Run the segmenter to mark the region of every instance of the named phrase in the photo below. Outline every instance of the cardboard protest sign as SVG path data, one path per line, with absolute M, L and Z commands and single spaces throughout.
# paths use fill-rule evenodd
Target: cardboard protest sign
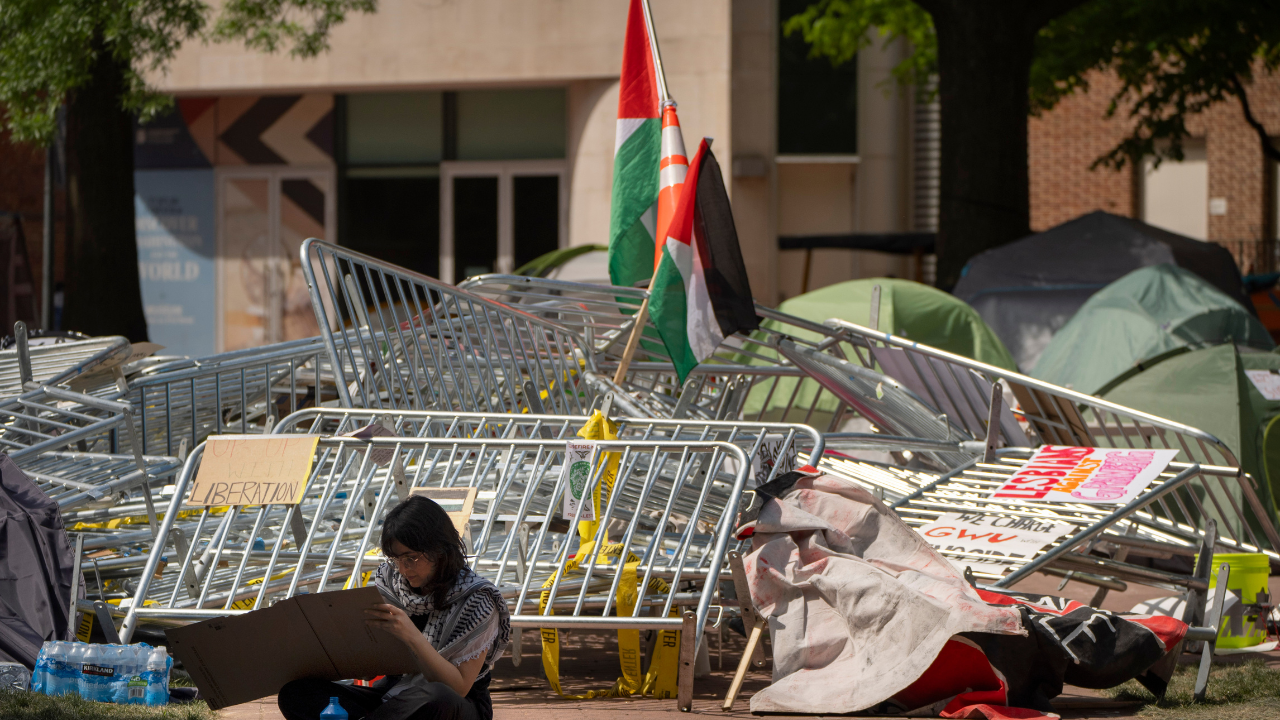
M 1028 462 L 990 495 L 991 499 L 1004 499 L 1095 504 L 1125 504 L 1140 495 L 1177 455 L 1178 450 L 1162 449 L 1116 449 L 1045 445 L 1038 449 Z
M 948 559 L 961 570 L 968 565 L 976 572 L 1000 575 L 1011 566 L 998 561 L 1002 558 L 1028 560 L 1060 537 L 1072 535 L 1079 529 L 1071 523 L 1034 518 L 1019 518 L 974 512 L 970 513 L 949 513 L 941 515 L 938 520 L 916 529 L 930 545 L 941 552 L 962 552 L 991 556 L 992 562 L 985 562 L 976 558 Z
M 175 659 L 181 661 L 210 707 L 214 710 L 272 695 L 290 680 L 310 677 L 331 680 L 371 677 L 382 674 L 401 674 L 419 671 L 412 651 L 396 637 L 366 625 L 364 609 L 387 601 L 373 585 L 361 588 L 295 596 L 269 607 L 235 616 L 218 618 L 166 631 L 168 647 Z
M 319 436 L 235 435 L 222 435 L 208 437 L 198 473 L 188 498 L 188 504 L 202 506 L 284 504 L 296 504 L 302 500 L 310 473 Z
M 768 482 L 771 473 L 776 477 L 799 468 L 798 453 L 795 443 L 791 443 L 784 452 L 783 445 L 787 437 L 780 434 L 767 434 L 761 443 L 759 451 L 752 457 L 751 476 L 754 481 L 750 486 L 758 486 Z M 776 465 L 776 473 L 773 472 Z
M 572 522 L 576 516 L 581 521 L 595 521 L 595 510 L 591 495 L 587 494 L 584 502 L 584 493 L 592 475 L 596 446 L 595 441 L 571 440 L 566 442 L 565 458 L 563 463 L 561 482 L 567 482 L 563 500 L 562 517 Z M 581 516 L 577 516 L 579 505 L 582 505 Z

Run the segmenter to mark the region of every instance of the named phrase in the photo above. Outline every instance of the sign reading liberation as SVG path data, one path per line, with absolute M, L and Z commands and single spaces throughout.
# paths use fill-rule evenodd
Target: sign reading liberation
M 301 503 L 310 473 L 319 436 L 229 435 L 208 437 L 199 469 L 188 500 L 188 504 L 201 506 L 284 504 Z
M 1179 452 L 1171 449 L 1115 449 L 1044 445 L 1038 449 L 1025 465 L 991 494 L 991 499 L 1099 504 L 1125 504 L 1139 496 Z

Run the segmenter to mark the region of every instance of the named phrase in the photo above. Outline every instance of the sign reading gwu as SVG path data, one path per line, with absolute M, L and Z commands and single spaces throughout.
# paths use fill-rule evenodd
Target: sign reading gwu
M 1139 496 L 1177 454 L 1178 450 L 1162 449 L 1113 449 L 1046 445 L 1039 448 L 1027 463 L 991 494 L 991 499 L 1099 504 L 1124 504 Z
M 225 435 L 208 437 L 197 475 L 188 499 L 190 505 L 210 506 L 231 505 L 296 504 L 301 501 L 310 475 L 319 436 Z

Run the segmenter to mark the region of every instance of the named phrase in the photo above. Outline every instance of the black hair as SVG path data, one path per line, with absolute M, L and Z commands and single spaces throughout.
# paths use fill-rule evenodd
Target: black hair
M 434 576 L 418 591 L 431 595 L 436 608 L 444 607 L 449 590 L 454 586 L 459 574 L 465 566 L 465 547 L 452 521 L 440 505 L 427 497 L 412 496 L 391 509 L 384 518 L 381 540 L 381 548 L 384 555 L 390 557 L 392 541 L 397 541 L 411 550 L 422 553 L 432 560 L 436 567 Z

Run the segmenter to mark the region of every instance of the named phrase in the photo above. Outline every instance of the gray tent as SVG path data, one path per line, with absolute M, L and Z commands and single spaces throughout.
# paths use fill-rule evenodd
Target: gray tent
M 1052 337 L 1096 291 L 1134 270 L 1151 265 L 1172 264 L 1190 270 L 1253 312 L 1233 258 L 1225 248 L 1172 233 L 1135 220 L 1098 211 L 976 256 L 968 264 L 952 293 L 973 306 L 1004 343 L 1023 372 L 1030 372 Z
M 58 506 L 31 481 L 8 455 L 0 453 L 0 661 L 19 662 L 32 669 L 43 641 L 67 639 L 74 551 L 65 532 Z

